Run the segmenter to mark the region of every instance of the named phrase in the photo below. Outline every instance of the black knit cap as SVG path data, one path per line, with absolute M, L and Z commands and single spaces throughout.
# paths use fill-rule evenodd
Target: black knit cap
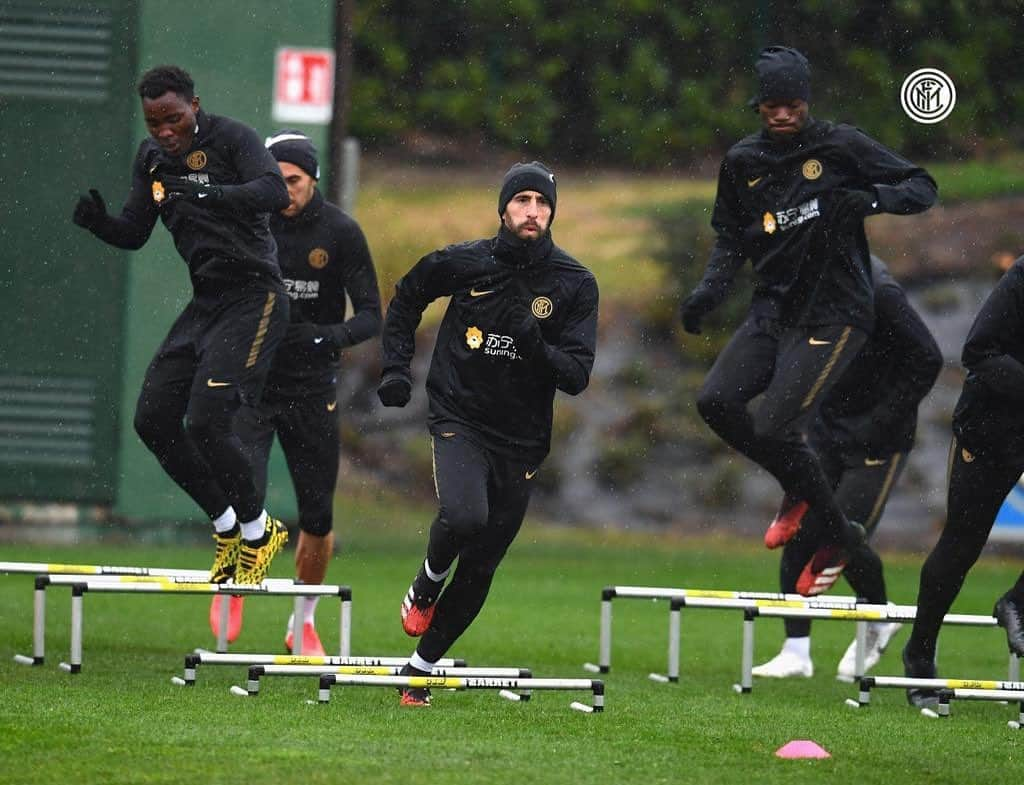
M 316 149 L 310 138 L 296 130 L 286 129 L 276 132 L 265 140 L 265 145 L 277 161 L 291 163 L 297 166 L 314 179 L 319 180 L 320 174 Z
M 498 214 L 502 217 L 508 203 L 517 194 L 523 191 L 536 191 L 542 194 L 548 201 L 551 207 L 551 218 L 553 222 L 556 203 L 556 186 L 555 177 L 551 170 L 541 162 L 534 161 L 530 163 L 518 163 L 513 165 L 504 176 L 498 200 Z
M 768 46 L 761 51 L 755 64 L 759 87 L 758 94 L 752 102 L 753 106 L 771 100 L 790 100 L 797 99 L 808 101 L 810 97 L 810 65 L 806 57 L 796 49 L 783 46 Z

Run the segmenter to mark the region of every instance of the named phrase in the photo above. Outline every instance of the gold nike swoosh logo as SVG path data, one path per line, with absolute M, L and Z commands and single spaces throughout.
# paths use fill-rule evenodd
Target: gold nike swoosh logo
M 328 403 L 326 407 L 328 412 L 332 412 L 336 409 L 337 405 L 337 404 L 336 400 L 335 402 Z
M 815 346 L 830 345 L 831 341 L 820 340 L 812 337 L 808 339 L 810 345 Z
M 494 293 L 495 290 L 476 291 L 475 287 L 471 289 L 469 293 L 471 297 L 478 297 Z
M 879 466 L 884 465 L 888 461 L 885 459 L 876 459 L 866 458 L 864 461 L 864 465 L 870 467 L 875 466 Z
M 533 470 L 532 472 L 528 470 L 525 474 L 525 478 L 528 480 L 532 479 L 536 474 L 538 470 Z
M 208 378 L 207 383 L 206 383 L 208 387 L 213 388 L 231 386 L 231 382 L 219 382 L 215 381 L 211 378 Z
M 752 179 L 748 179 L 747 182 L 748 188 L 752 188 L 758 184 L 764 177 L 757 177 Z

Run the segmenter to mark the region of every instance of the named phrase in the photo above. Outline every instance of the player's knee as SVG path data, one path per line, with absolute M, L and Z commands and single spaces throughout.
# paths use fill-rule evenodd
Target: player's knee
M 168 433 L 170 424 L 167 417 L 161 414 L 159 408 L 147 406 L 141 400 L 136 408 L 133 424 L 135 431 L 144 443 L 151 448 L 163 442 Z
M 232 425 L 234 413 L 237 409 L 233 402 L 210 397 L 198 396 L 194 398 L 187 414 L 185 427 L 188 434 L 198 445 L 212 444 L 232 436 Z
M 332 531 L 333 525 L 331 512 L 329 508 L 315 511 L 305 512 L 300 513 L 299 523 L 299 527 L 302 532 L 314 536 L 322 538 L 327 536 Z
M 485 505 L 462 504 L 452 507 L 443 507 L 440 512 L 440 523 L 457 536 L 461 538 L 471 537 L 483 530 L 486 524 L 488 513 Z

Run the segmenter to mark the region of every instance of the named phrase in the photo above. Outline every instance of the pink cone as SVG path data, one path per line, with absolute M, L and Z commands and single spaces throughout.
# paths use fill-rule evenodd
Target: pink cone
M 793 740 L 779 748 L 775 753 L 777 757 L 789 759 L 819 759 L 831 757 L 830 753 L 813 741 L 809 740 Z

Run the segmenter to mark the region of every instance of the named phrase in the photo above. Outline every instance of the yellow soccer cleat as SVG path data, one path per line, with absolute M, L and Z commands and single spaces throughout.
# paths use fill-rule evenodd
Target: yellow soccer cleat
M 263 581 L 274 558 L 283 548 L 288 539 L 288 533 L 284 524 L 268 515 L 266 522 L 265 535 L 266 541 L 261 546 L 252 546 L 243 540 L 240 549 L 235 577 L 235 583 L 245 585 L 258 584 Z

